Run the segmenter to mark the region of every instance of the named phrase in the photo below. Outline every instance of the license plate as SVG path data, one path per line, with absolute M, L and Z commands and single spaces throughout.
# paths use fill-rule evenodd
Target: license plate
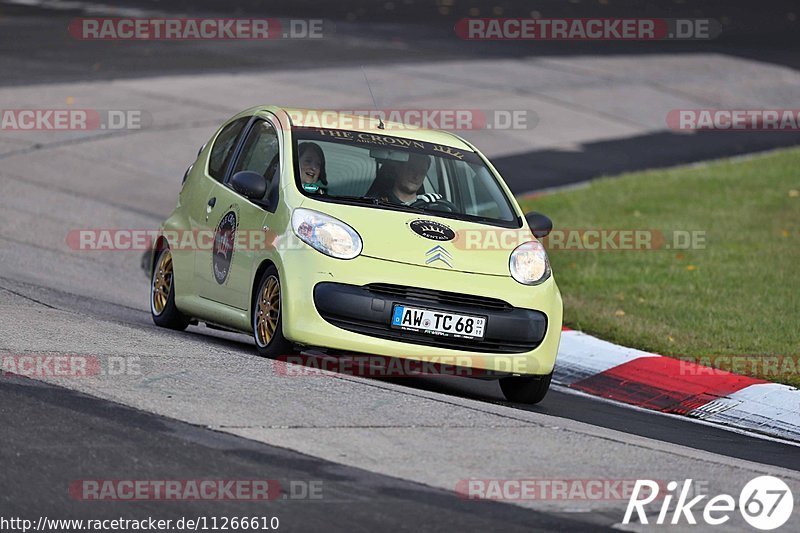
M 459 314 L 394 304 L 391 327 L 411 331 L 416 331 L 434 335 L 474 339 L 482 339 L 484 335 L 486 322 L 486 317 Z

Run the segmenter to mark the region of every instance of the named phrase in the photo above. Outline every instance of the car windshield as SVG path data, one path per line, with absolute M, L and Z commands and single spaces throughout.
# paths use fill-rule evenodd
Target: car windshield
M 357 203 L 377 208 L 427 212 L 439 216 L 519 228 L 519 219 L 503 189 L 477 153 L 428 142 L 375 133 L 344 130 L 295 127 L 293 131 L 295 155 L 295 170 L 297 187 L 305 194 L 326 201 Z

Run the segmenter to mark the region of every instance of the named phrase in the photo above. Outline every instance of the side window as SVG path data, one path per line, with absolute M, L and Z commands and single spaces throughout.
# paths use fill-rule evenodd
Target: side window
M 211 177 L 220 182 L 224 180 L 225 171 L 231 158 L 238 139 L 241 132 L 250 119 L 249 117 L 243 117 L 232 122 L 224 127 L 216 138 L 209 157 L 208 172 Z
M 515 216 L 511 207 L 487 169 L 483 167 L 474 166 L 464 163 L 455 163 L 455 169 L 463 206 L 465 213 L 473 215 L 508 220 L 513 220 Z
M 270 185 L 273 185 L 272 180 L 277 178 L 279 167 L 279 148 L 278 137 L 275 129 L 268 121 L 257 121 L 248 134 L 241 152 L 233 170 L 233 174 L 244 170 L 256 172 L 266 177 Z

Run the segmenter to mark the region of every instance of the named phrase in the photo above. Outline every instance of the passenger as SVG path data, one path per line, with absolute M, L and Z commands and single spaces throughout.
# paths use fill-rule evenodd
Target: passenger
M 325 159 L 323 151 L 318 144 L 311 142 L 305 142 L 298 145 L 298 157 L 300 172 L 301 185 L 306 192 L 318 194 L 325 194 L 328 185 L 325 164 Z

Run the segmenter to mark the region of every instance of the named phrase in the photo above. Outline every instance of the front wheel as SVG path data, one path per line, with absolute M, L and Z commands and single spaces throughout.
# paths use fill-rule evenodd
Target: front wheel
M 292 344 L 283 336 L 282 323 L 282 311 L 281 307 L 282 297 L 281 284 L 277 269 L 272 265 L 264 273 L 261 278 L 254 302 L 252 317 L 254 337 L 259 355 L 272 358 L 288 354 Z
M 513 376 L 499 379 L 499 381 L 502 392 L 508 401 L 518 403 L 535 404 L 540 402 L 548 392 L 552 377 L 552 373 L 545 376 Z
M 175 292 L 173 259 L 169 247 L 159 250 L 153 269 L 151 280 L 150 301 L 151 313 L 153 321 L 158 326 L 181 331 L 186 329 L 191 319 L 182 314 L 175 305 Z

